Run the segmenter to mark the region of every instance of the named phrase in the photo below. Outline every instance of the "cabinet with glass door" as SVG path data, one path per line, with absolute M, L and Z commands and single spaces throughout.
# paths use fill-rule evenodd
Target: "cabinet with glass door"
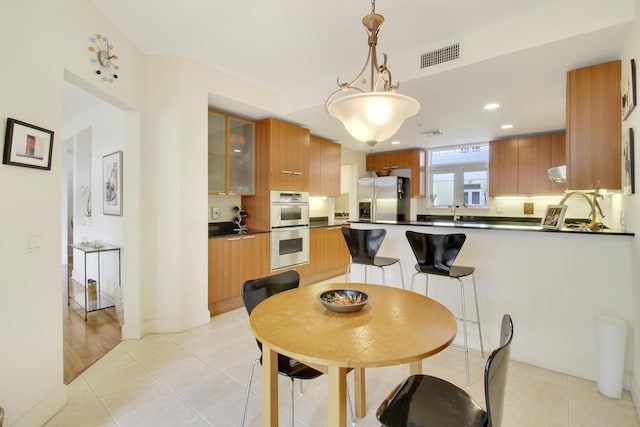
M 255 125 L 252 121 L 209 110 L 208 117 L 208 194 L 231 195 L 252 195 L 255 191 Z

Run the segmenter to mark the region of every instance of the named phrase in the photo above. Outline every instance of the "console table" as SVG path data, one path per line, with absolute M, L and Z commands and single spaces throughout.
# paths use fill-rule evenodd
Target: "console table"
M 117 252 L 118 259 L 117 264 L 118 271 L 117 273 L 118 287 L 121 287 L 121 262 L 120 247 L 107 244 L 97 247 L 92 244 L 83 244 L 79 243 L 69 245 L 72 249 L 77 250 L 82 252 L 84 256 L 84 270 L 83 293 L 78 295 L 72 293 L 71 278 L 71 271 L 69 271 L 68 278 L 68 306 L 72 299 L 85 309 L 85 322 L 87 319 L 87 313 L 108 308 L 115 306 L 115 301 L 101 291 L 102 286 L 101 277 L 101 255 L 106 252 Z M 89 290 L 89 285 L 87 277 L 87 255 L 96 253 L 97 259 L 97 282 L 95 282 L 95 296 L 93 290 Z

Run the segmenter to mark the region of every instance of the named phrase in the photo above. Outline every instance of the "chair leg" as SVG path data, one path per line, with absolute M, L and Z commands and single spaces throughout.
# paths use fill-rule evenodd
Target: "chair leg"
M 459 278 L 457 278 L 459 282 L 461 291 L 462 308 L 463 322 L 464 346 L 465 358 L 466 368 L 466 372 L 467 388 L 470 388 L 469 358 L 468 336 L 467 333 L 467 324 L 466 307 L 464 289 L 464 285 L 463 281 Z
M 400 272 L 401 282 L 402 288 L 404 291 L 405 287 L 405 283 L 404 281 L 403 270 L 402 265 L 400 261 L 397 262 Z
M 294 378 L 290 377 L 291 382 L 290 383 L 290 402 L 291 406 L 290 411 L 290 427 L 294 427 Z
M 479 337 L 481 350 L 481 355 L 484 360 L 484 350 L 481 329 L 481 325 L 479 312 L 479 308 L 477 296 L 476 283 L 475 278 L 475 274 L 472 274 L 473 288 L 474 296 L 476 311 L 476 321 L 478 328 Z
M 384 267 L 380 267 L 382 276 L 382 281 L 383 285 L 386 285 L 386 283 Z
M 241 427 L 244 427 L 245 420 L 249 397 L 252 378 L 255 366 L 259 362 L 260 358 L 256 358 L 258 359 L 254 360 L 251 366 L 249 377 L 247 385 L 247 389 L 243 408 L 243 412 L 241 422 Z
M 349 388 L 347 385 L 346 390 L 347 399 L 349 414 L 352 421 L 352 426 L 355 426 L 357 421 L 354 412 L 352 402 L 350 397 Z
M 351 271 L 352 262 L 350 261 L 347 266 L 345 276 L 345 282 L 348 283 L 349 283 L 349 278 Z
M 410 287 L 410 291 L 414 291 L 414 285 L 415 277 L 420 274 L 423 274 L 425 277 L 425 296 L 429 297 L 428 296 L 428 295 L 429 275 L 425 273 L 419 272 L 421 271 L 416 271 L 413 275 L 411 280 Z M 404 284 L 403 287 L 404 289 Z

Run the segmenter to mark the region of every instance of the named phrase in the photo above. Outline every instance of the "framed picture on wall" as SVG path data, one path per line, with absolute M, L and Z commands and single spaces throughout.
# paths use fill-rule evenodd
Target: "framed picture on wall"
M 564 223 L 564 219 L 567 209 L 567 205 L 548 205 L 546 210 L 541 222 L 542 227 L 546 229 L 553 229 L 558 230 L 562 227 Z
M 625 120 L 637 104 L 636 89 L 636 79 L 635 60 L 631 58 L 629 66 L 625 67 L 623 65 L 621 84 L 621 97 L 622 119 Z
M 634 133 L 633 128 L 629 128 L 623 135 L 622 140 L 622 179 L 623 195 L 635 194 L 634 147 Z
M 52 148 L 54 132 L 46 129 L 23 122 L 11 118 L 7 118 L 3 162 L 5 164 L 48 170 L 51 170 Z
M 113 153 L 103 156 L 103 213 L 106 215 L 122 215 L 122 200 L 123 188 L 122 171 L 123 151 L 118 151 Z

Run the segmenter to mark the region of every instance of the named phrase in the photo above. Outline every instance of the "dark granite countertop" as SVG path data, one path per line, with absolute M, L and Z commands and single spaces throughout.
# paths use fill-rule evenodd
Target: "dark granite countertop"
M 417 221 L 413 222 L 397 221 L 379 221 L 374 224 L 390 225 L 432 226 L 458 228 L 522 231 L 579 234 L 600 235 L 617 235 L 634 236 L 636 233 L 618 230 L 606 229 L 595 231 L 577 227 L 564 227 L 560 230 L 546 229 L 540 225 L 541 219 L 537 218 L 501 217 L 461 216 L 459 222 L 454 222 L 451 216 L 418 215 Z M 569 224 L 578 224 L 584 220 L 572 220 L 567 220 Z M 348 221 L 351 223 L 366 223 L 371 224 L 371 221 Z
M 348 218 L 340 217 L 336 216 L 330 225 L 328 217 L 310 217 L 310 228 L 330 227 L 337 226 L 341 226 L 349 223 Z
M 241 235 L 237 230 L 237 225 L 232 222 L 217 222 L 213 223 L 208 223 L 208 237 L 212 238 L 228 236 L 237 235 Z M 269 230 L 249 230 L 245 233 L 242 233 L 242 235 L 258 234 L 265 233 L 269 233 Z

